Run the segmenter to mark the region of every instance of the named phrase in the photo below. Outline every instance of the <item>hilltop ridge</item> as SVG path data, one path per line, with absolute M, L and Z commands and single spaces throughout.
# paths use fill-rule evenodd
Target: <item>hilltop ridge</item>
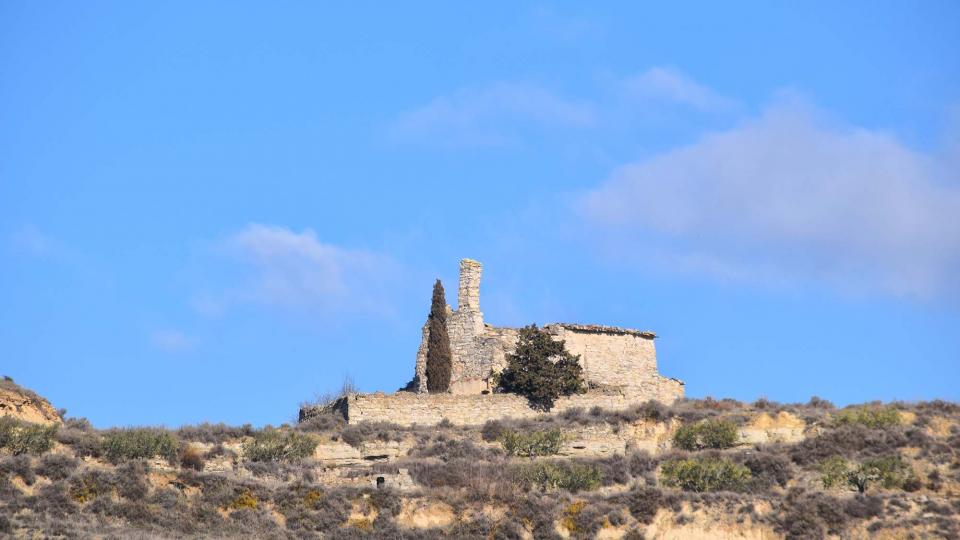
M 623 410 L 569 409 L 560 414 L 493 420 L 472 427 L 443 422 L 430 426 L 363 422 L 351 425 L 331 406 L 297 424 L 259 429 L 214 424 L 164 428 L 93 429 L 84 419 L 66 418 L 62 423 L 34 424 L 7 417 L 0 419 L 0 533 L 16 538 L 186 537 L 303 538 L 738 538 L 957 538 L 960 529 L 960 405 L 944 402 L 868 404 L 839 409 L 819 398 L 803 404 L 781 404 L 762 399 L 753 403 L 710 399 L 682 399 L 669 406 L 651 400 Z

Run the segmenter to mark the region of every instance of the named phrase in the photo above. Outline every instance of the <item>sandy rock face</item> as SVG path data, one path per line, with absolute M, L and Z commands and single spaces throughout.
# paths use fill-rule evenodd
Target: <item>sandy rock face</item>
M 10 416 L 19 420 L 44 425 L 61 424 L 62 420 L 56 410 L 47 400 L 29 390 L 22 388 L 10 380 L 0 380 L 0 416 Z
M 795 443 L 802 441 L 805 437 L 806 423 L 800 418 L 788 412 L 782 411 L 774 416 L 764 412 L 755 417 L 752 421 L 740 429 L 740 435 L 743 442 L 752 444 L 778 442 Z

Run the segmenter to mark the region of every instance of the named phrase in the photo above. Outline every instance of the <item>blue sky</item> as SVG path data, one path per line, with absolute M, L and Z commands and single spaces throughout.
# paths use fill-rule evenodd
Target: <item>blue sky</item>
M 799 401 L 816 394 L 842 404 L 877 399 L 960 398 L 960 3 L 930 2 L 806 2 L 670 3 L 670 7 L 620 3 L 501 3 L 453 4 L 173 2 L 4 2 L 0 7 L 0 370 L 99 426 L 217 421 L 276 425 L 293 417 L 299 401 L 338 386 L 347 374 L 364 390 L 393 390 L 408 381 L 434 278 L 442 278 L 455 305 L 457 260 L 469 256 L 486 264 L 480 304 L 488 322 L 505 326 L 562 321 L 610 324 L 656 331 L 661 373 L 686 380 L 688 395 Z

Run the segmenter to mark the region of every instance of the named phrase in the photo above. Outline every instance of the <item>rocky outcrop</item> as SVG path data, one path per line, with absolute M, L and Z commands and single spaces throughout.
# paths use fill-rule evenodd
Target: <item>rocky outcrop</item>
M 45 399 L 30 390 L 21 387 L 8 378 L 4 378 L 0 383 L 0 416 L 8 416 L 26 422 L 47 425 L 62 423 L 62 419 L 55 408 Z

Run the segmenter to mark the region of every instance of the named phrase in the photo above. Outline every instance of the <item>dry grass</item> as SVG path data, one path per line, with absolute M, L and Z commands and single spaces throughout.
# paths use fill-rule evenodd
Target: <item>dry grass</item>
M 30 531 L 39 537 L 92 537 L 437 538 L 477 538 L 554 537 L 558 525 L 575 538 L 593 537 L 601 528 L 618 526 L 639 531 L 663 508 L 684 522 L 707 510 L 734 520 L 765 524 L 794 539 L 847 534 L 857 526 L 878 535 L 885 528 L 913 527 L 929 536 L 958 536 L 956 490 L 960 480 L 960 434 L 937 426 L 960 425 L 960 407 L 949 403 L 888 404 L 884 410 L 912 413 L 912 423 L 835 421 L 842 413 L 820 399 L 802 405 L 706 399 L 681 401 L 673 408 L 650 402 L 626 411 L 576 410 L 548 418 L 519 421 L 506 419 L 475 428 L 449 426 L 402 428 L 388 424 L 311 426 L 267 430 L 202 423 L 173 431 L 151 428 L 145 437 L 126 435 L 129 450 L 113 466 L 107 458 L 116 454 L 111 443 L 120 431 L 97 431 L 81 420 L 69 419 L 55 438 L 61 445 L 39 456 L 0 454 L 0 526 L 0 535 Z M 575 459 L 560 457 L 510 457 L 497 442 L 507 433 L 559 432 L 589 426 L 660 422 L 675 418 L 687 422 L 742 422 L 761 412 L 773 413 L 789 411 L 821 428 L 821 434 L 797 444 L 775 444 L 654 454 L 635 450 L 600 459 Z M 288 442 L 305 439 L 339 439 L 362 448 L 374 442 L 403 440 L 414 445 L 410 453 L 395 460 L 351 466 L 352 476 L 339 477 L 356 485 L 333 485 L 328 464 L 315 462 L 308 451 L 286 460 Z M 824 459 L 839 457 L 851 463 L 876 463 L 893 455 L 917 471 L 916 482 L 875 480 L 860 497 L 845 486 L 822 487 L 819 466 Z M 700 485 L 693 466 L 684 470 L 685 485 L 740 489 L 696 494 L 671 487 L 663 465 L 678 463 L 723 463 L 723 470 L 736 471 L 736 483 Z M 458 518 L 442 529 L 405 529 L 398 524 L 404 500 L 412 497 L 449 504 Z M 406 468 L 415 484 L 410 493 L 361 486 L 362 479 L 395 473 Z M 254 461 L 257 451 L 235 454 L 230 450 L 243 442 L 284 451 L 262 453 L 280 458 Z M 353 508 L 376 509 L 355 521 L 362 527 L 348 526 Z M 215 460 L 228 470 L 202 473 L 204 462 Z M 150 456 L 165 456 L 174 448 L 173 461 L 162 465 Z M 482 508 L 500 508 L 499 514 L 485 514 Z

